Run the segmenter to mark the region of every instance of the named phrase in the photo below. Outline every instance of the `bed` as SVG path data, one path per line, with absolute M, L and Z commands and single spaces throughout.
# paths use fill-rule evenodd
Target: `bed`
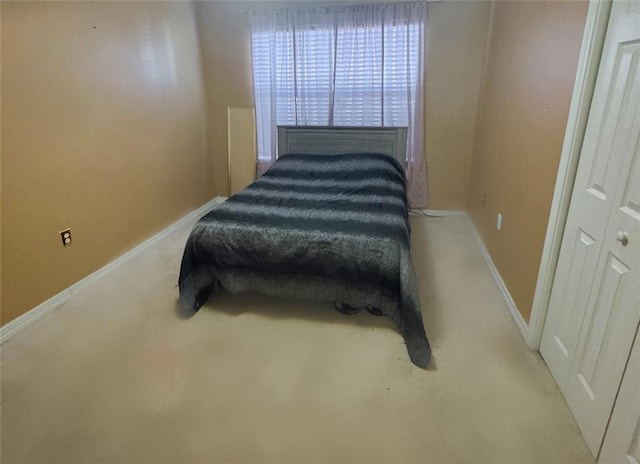
M 179 276 L 180 305 L 196 311 L 221 287 L 233 294 L 251 292 L 273 296 L 292 297 L 334 302 L 341 308 L 368 308 L 372 313 L 388 316 L 396 323 L 405 341 L 410 359 L 417 366 L 426 367 L 432 355 L 424 328 L 415 274 L 410 252 L 410 232 L 405 186 L 404 163 L 406 144 L 406 128 L 338 128 L 286 126 L 278 128 L 279 158 L 263 176 L 207 214 L 196 223 L 186 243 Z

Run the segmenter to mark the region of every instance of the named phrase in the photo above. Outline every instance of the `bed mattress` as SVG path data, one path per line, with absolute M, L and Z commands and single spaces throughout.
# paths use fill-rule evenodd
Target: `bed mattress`
M 367 154 L 329 155 L 290 154 L 280 157 L 263 176 L 199 220 L 195 225 L 185 246 L 179 277 L 180 303 L 193 310 L 199 309 L 220 286 L 232 293 L 254 292 L 274 296 L 285 296 L 343 303 L 356 308 L 374 308 L 394 321 L 404 338 L 411 361 L 422 368 L 428 364 L 432 352 L 424 328 L 415 274 L 410 252 L 410 230 L 403 169 L 395 159 L 385 155 Z

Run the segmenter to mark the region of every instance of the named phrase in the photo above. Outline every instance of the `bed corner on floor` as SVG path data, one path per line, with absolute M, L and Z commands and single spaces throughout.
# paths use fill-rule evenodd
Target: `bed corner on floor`
M 424 329 L 416 279 L 411 256 L 404 167 L 406 148 L 406 128 L 342 128 L 284 126 L 278 128 L 280 157 L 264 175 L 197 222 L 186 244 L 179 277 L 180 299 L 182 305 L 197 310 L 220 285 L 231 293 L 251 292 L 274 296 L 293 297 L 341 303 L 352 307 L 374 309 L 394 320 L 403 335 L 411 361 L 422 368 L 429 362 L 431 351 Z

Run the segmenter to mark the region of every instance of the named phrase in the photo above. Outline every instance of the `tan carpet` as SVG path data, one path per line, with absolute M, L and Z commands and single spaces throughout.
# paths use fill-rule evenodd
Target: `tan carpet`
M 584 463 L 593 462 L 567 406 L 539 355 L 526 350 L 464 217 L 431 218 L 413 217 L 413 250 L 428 335 L 435 355 L 428 372 L 411 365 L 400 335 L 386 319 L 363 313 L 353 316 L 340 315 L 330 305 L 250 296 L 217 295 L 190 320 L 181 319 L 176 312 L 176 283 L 182 249 L 190 228 L 186 227 L 75 294 L 69 302 L 2 345 L 2 462 L 116 463 L 311 462 L 344 463 L 358 462 L 491 463 Z

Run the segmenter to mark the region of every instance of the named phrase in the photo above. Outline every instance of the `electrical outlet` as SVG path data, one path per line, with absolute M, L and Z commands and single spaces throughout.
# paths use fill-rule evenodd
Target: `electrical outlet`
M 501 229 L 502 221 L 503 218 L 501 213 L 498 213 L 497 216 L 496 223 L 496 227 L 499 231 Z
M 66 229 L 59 232 L 59 233 L 64 247 L 68 246 L 72 244 L 72 241 L 71 232 L 69 228 Z

